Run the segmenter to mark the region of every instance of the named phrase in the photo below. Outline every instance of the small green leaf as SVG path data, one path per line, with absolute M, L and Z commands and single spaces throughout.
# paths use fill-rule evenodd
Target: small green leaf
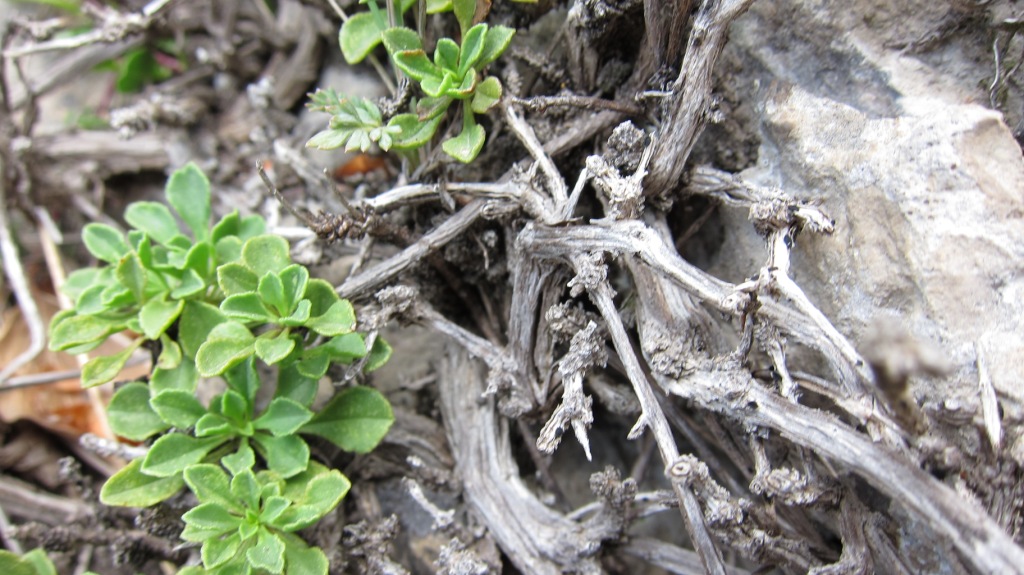
M 125 255 L 118 264 L 118 269 L 114 272 L 122 286 L 125 286 L 137 302 L 142 302 L 145 289 L 146 272 L 138 258 L 138 255 L 133 253 Z
M 254 401 L 261 384 L 253 359 L 250 358 L 240 364 L 231 368 L 225 372 L 223 376 L 229 388 L 235 391 L 244 398 L 251 407 Z
M 286 533 L 281 536 L 285 543 L 285 559 L 287 568 L 286 575 L 328 575 L 329 563 L 323 551 L 315 547 L 309 547 L 300 537 Z
M 238 531 L 222 537 L 205 539 L 201 549 L 201 557 L 206 570 L 203 575 L 248 575 L 252 572 L 250 568 L 242 562 L 229 563 L 239 552 L 242 548 L 242 541 Z M 242 524 L 241 519 L 238 524 Z
M 230 484 L 231 495 L 234 499 L 242 502 L 245 506 L 254 511 L 259 509 L 260 487 L 257 482 L 254 472 L 250 469 L 245 469 L 233 477 Z
M 268 468 L 286 478 L 293 476 L 306 469 L 309 462 L 309 447 L 303 439 L 296 435 L 291 435 L 280 437 L 275 437 L 263 432 L 257 432 L 253 437 L 256 449 L 267 463 Z
M 198 437 L 233 437 L 237 434 L 235 428 L 229 420 L 220 414 L 212 413 L 206 413 L 195 424 L 194 434 Z
M 194 269 L 186 268 L 183 273 L 179 284 L 170 292 L 170 296 L 174 299 L 184 299 L 201 292 L 207 287 L 205 282 Z
M 484 145 L 486 135 L 483 127 L 475 123 L 470 109 L 464 107 L 464 119 L 462 132 L 457 136 L 442 142 L 442 148 L 447 154 L 464 163 L 468 163 L 475 159 Z
M 272 273 L 266 273 L 260 280 L 257 290 L 260 299 L 266 304 L 270 306 L 277 311 L 277 316 L 287 316 L 291 311 L 291 302 L 286 301 L 283 284 L 278 274 Z
M 166 297 L 162 296 L 156 299 L 152 299 L 142 306 L 139 312 L 139 321 L 146 339 L 156 340 L 177 320 L 184 307 L 184 302 L 180 300 L 174 301 L 167 301 Z
M 306 267 L 298 264 L 294 264 L 285 268 L 279 275 L 282 285 L 286 306 L 290 312 L 304 296 L 309 282 L 309 272 Z M 289 312 L 282 312 L 283 316 Z
M 169 427 L 150 406 L 150 391 L 148 386 L 142 383 L 134 382 L 125 385 L 118 389 L 111 398 L 107 408 L 107 414 L 111 430 L 117 435 L 133 441 L 142 441 L 155 434 L 164 431 Z
M 313 353 L 297 362 L 295 364 L 298 372 L 303 376 L 316 380 L 324 376 L 329 367 L 330 361 L 329 357 L 324 353 Z
M 379 25 L 375 16 L 369 12 L 361 12 L 353 15 L 342 24 L 339 34 L 339 44 L 345 60 L 350 64 L 355 64 L 362 61 L 381 41 L 381 34 L 383 30 Z
M 392 147 L 398 150 L 407 150 L 416 149 L 427 144 L 434 135 L 444 115 L 440 114 L 431 119 L 423 120 L 415 114 L 400 114 L 393 117 L 389 122 L 388 127 L 398 127 L 401 131 L 393 140 Z M 450 103 L 451 99 L 446 99 Z
M 322 279 L 315 278 L 309 280 L 305 291 L 303 297 L 311 302 L 311 315 L 316 316 L 321 315 L 325 312 L 336 302 L 340 301 L 340 298 L 330 283 Z
M 389 54 L 393 54 L 404 51 L 423 50 L 422 40 L 417 32 L 407 27 L 395 27 L 385 30 L 382 34 L 382 39 Z
M 221 374 L 227 369 L 237 364 L 254 353 L 253 346 L 255 339 L 246 327 L 238 322 L 230 321 L 218 325 L 211 331 L 205 343 L 201 345 L 196 355 L 196 365 L 200 374 L 207 377 Z
M 409 77 L 420 82 L 430 79 L 440 84 L 445 76 L 442 70 L 433 64 L 422 49 L 397 52 L 392 55 L 392 59 L 396 66 Z M 434 93 L 435 96 L 439 94 Z
M 103 341 L 111 334 L 123 328 L 123 324 L 113 321 L 94 316 L 76 315 L 68 315 L 62 317 L 60 322 L 55 325 L 51 331 L 50 348 L 55 351 L 63 351 L 72 348 L 94 343 L 97 345 Z
M 196 240 L 201 241 L 206 239 L 210 232 L 209 226 L 211 217 L 210 200 L 210 183 L 205 174 L 192 162 L 172 174 L 166 185 L 165 192 L 168 201 L 181 217 L 184 222 L 192 231 Z
M 290 264 L 289 245 L 285 239 L 274 235 L 263 235 L 249 239 L 243 244 L 242 253 L 242 262 L 260 278 L 269 272 L 278 273 Z
M 420 122 L 426 122 L 444 114 L 450 106 L 453 101 L 451 97 L 445 96 L 438 98 L 433 98 L 427 97 L 418 101 L 416 107 L 416 116 Z M 405 127 L 405 119 L 400 123 L 403 130 Z
M 180 535 L 182 540 L 194 542 L 203 542 L 220 536 L 236 530 L 242 518 L 233 514 L 222 505 L 212 502 L 206 502 L 194 507 L 183 515 L 182 519 L 185 523 L 185 528 Z
M 282 397 L 277 397 L 269 405 L 262 415 L 254 421 L 254 428 L 267 431 L 277 437 L 293 434 L 313 417 L 313 413 L 301 404 L 293 400 Z
M 473 21 L 476 11 L 477 0 L 453 0 L 453 10 L 460 26 L 460 30 L 464 36 L 473 24 Z
M 249 563 L 253 568 L 266 570 L 274 574 L 279 574 L 283 573 L 285 562 L 284 556 L 285 552 L 285 544 L 279 537 L 262 526 L 257 533 L 257 544 L 246 551 L 246 557 Z
M 187 253 L 185 265 L 187 269 L 193 270 L 201 278 L 212 278 L 215 273 L 215 267 L 213 247 L 208 241 L 203 241 L 197 243 L 191 247 Z
M 391 356 L 393 351 L 391 346 L 383 338 L 378 336 L 374 341 L 372 348 L 370 352 L 370 356 L 364 366 L 364 371 L 368 373 L 377 369 L 387 363 Z
M 306 143 L 306 147 L 322 150 L 333 150 L 345 146 L 350 139 L 353 133 L 352 129 L 346 128 L 344 129 L 329 129 L 317 133 Z
M 173 475 L 166 477 L 155 477 L 141 472 L 142 460 L 136 459 L 109 478 L 103 486 L 100 493 L 100 500 L 103 504 L 111 506 L 140 507 L 150 507 L 175 495 L 185 485 L 180 475 Z
M 440 38 L 435 48 L 434 59 L 435 64 L 440 67 L 454 72 L 458 71 L 460 48 L 451 38 Z
M 256 519 L 252 518 L 249 516 L 246 521 L 240 523 L 238 534 L 243 541 L 252 540 L 255 536 L 260 526 L 260 522 Z
M 193 393 L 182 390 L 164 390 L 154 395 L 150 401 L 152 408 L 163 421 L 179 429 L 187 429 L 193 427 L 200 418 L 208 412 L 195 397 Z
M 77 313 L 84 316 L 95 315 L 107 311 L 112 311 L 102 299 L 102 295 L 106 290 L 107 286 L 100 284 L 91 286 L 80 292 L 74 304 L 74 308 Z
M 210 239 L 215 243 L 226 237 L 237 236 L 240 222 L 240 215 L 237 209 L 225 215 L 213 226 Z
M 34 575 L 57 575 L 56 569 L 53 563 L 46 554 L 45 550 L 41 548 L 37 548 L 23 555 L 21 559 L 22 562 L 31 565 Z M 4 571 L 5 575 L 10 575 L 10 571 Z
M 280 516 L 282 512 L 290 506 L 291 502 L 286 498 L 279 496 L 272 496 L 265 501 L 262 507 L 259 517 L 259 521 L 265 525 L 269 525 Z
M 226 298 L 221 304 L 220 309 L 229 318 L 242 321 L 252 321 L 266 323 L 275 319 L 276 317 L 266 306 L 258 294 L 254 292 L 249 292 L 232 295 Z M 264 277 L 275 277 L 271 273 Z
M 471 107 L 473 112 L 479 114 L 484 113 L 498 103 L 502 96 L 502 87 L 497 78 L 490 76 L 477 85 L 472 100 Z
M 96 258 L 111 264 L 117 264 L 123 256 L 130 252 L 130 248 L 126 242 L 123 234 L 110 226 L 98 223 L 91 223 L 84 226 L 82 233 L 83 242 L 90 253 Z
M 88 267 L 76 270 L 68 275 L 64 283 L 61 287 L 61 291 L 72 300 L 76 300 L 83 291 L 95 285 L 103 272 L 100 268 Z M 109 268 L 104 269 L 109 270 Z
M 284 397 L 292 400 L 307 408 L 312 404 L 317 392 L 318 384 L 316 380 L 302 375 L 297 369 L 296 362 L 289 365 L 280 367 L 277 387 L 275 391 L 275 397 Z
M 184 357 L 177 367 L 169 369 L 158 366 L 154 371 L 150 379 L 151 394 L 156 394 L 164 390 L 171 389 L 179 389 L 192 393 L 195 391 L 198 381 L 198 374 L 193 361 Z
M 465 78 L 471 71 L 480 59 L 483 52 L 484 45 L 489 25 L 481 23 L 474 26 L 464 33 L 460 53 L 460 57 L 458 71 L 458 78 Z
M 260 279 L 247 267 L 240 263 L 234 262 L 222 265 L 217 270 L 217 278 L 219 286 L 226 296 L 247 293 L 256 291 Z
M 247 469 L 252 469 L 255 464 L 255 456 L 254 452 L 250 446 L 247 438 L 242 438 L 239 447 L 235 453 L 224 456 L 221 460 L 221 464 L 235 476 Z
M 83 388 L 93 387 L 113 380 L 122 370 L 130 357 L 143 341 L 143 338 L 137 338 L 127 347 L 118 353 L 108 356 L 100 356 L 92 359 L 85 363 L 82 369 L 81 381 Z
M 244 427 L 251 424 L 251 405 L 242 395 L 231 388 L 219 397 L 220 413 L 240 427 Z
M 354 309 L 349 301 L 345 300 L 341 300 L 336 302 L 322 315 L 310 318 L 305 326 L 319 334 L 327 336 L 336 336 L 351 332 L 355 327 L 355 314 Z
M 167 207 L 161 203 L 144 201 L 131 203 L 126 209 L 124 215 L 125 220 L 136 229 L 143 231 L 157 242 L 166 245 L 171 239 L 180 234 L 176 220 Z
M 266 232 L 266 223 L 262 216 L 256 215 L 242 216 L 238 229 L 237 236 L 244 241 L 257 236 L 262 235 Z
M 167 370 L 175 369 L 180 365 L 183 359 L 181 348 L 177 342 L 169 338 L 166 333 L 162 333 L 159 338 L 160 344 L 160 353 L 157 360 L 157 367 Z
M 147 474 L 156 477 L 167 477 L 179 474 L 187 467 L 203 460 L 210 451 L 222 444 L 225 440 L 219 437 L 207 438 L 197 438 L 178 433 L 172 433 L 160 437 L 151 447 L 143 460 L 142 471 Z
M 0 550 L 0 569 L 6 575 L 38 575 L 35 567 L 29 562 L 15 554 L 5 550 Z
M 323 437 L 344 450 L 359 453 L 366 453 L 372 450 L 384 437 L 394 421 L 393 413 L 390 405 L 380 392 L 370 387 L 357 386 L 345 390 L 337 395 L 308 423 L 300 429 L 300 433 L 309 433 Z
M 185 354 L 191 358 L 195 358 L 199 348 L 208 338 L 212 330 L 221 323 L 225 322 L 227 318 L 218 308 L 203 302 L 195 301 L 186 301 L 184 309 L 182 310 L 179 328 L 179 341 Z
M 293 312 L 288 316 L 280 319 L 277 323 L 289 327 L 297 327 L 306 325 L 311 315 L 311 301 L 304 299 L 299 301 Z
M 219 466 L 211 464 L 196 464 L 186 468 L 183 473 L 183 479 L 200 503 L 215 503 L 230 511 L 242 513 L 244 510 L 232 493 L 230 487 L 230 478 Z
M 282 513 L 272 525 L 284 531 L 290 532 L 305 528 L 313 524 L 335 508 L 349 491 L 351 483 L 340 471 L 328 469 L 312 462 L 307 470 L 289 480 L 286 486 L 285 495 L 293 501 L 293 505 Z
M 421 89 L 430 97 L 452 96 L 451 90 L 453 86 L 457 84 L 456 72 L 444 71 L 440 76 L 428 76 L 422 79 L 421 84 Z
M 215 250 L 216 263 L 220 264 L 234 262 L 240 259 L 243 240 L 235 236 L 227 236 L 216 241 Z
M 427 14 L 436 14 L 450 11 L 453 9 L 452 0 L 427 0 L 426 7 Z
M 476 87 L 479 74 L 472 70 L 470 70 L 463 78 L 462 82 L 458 86 L 454 86 L 447 91 L 448 95 L 457 99 L 464 100 L 470 98 L 474 93 Z
M 286 329 L 278 333 L 268 332 L 260 335 L 254 342 L 254 350 L 257 356 L 269 365 L 273 365 L 285 359 L 295 347 L 295 340 L 289 334 Z
M 475 65 L 476 70 L 481 70 L 489 64 L 496 60 L 508 47 L 515 33 L 514 29 L 503 26 L 495 26 L 488 29 L 484 42 L 483 49 Z
M 318 348 L 313 349 L 322 349 L 325 354 L 334 362 L 349 364 L 354 360 L 364 357 L 367 352 L 363 336 L 358 333 L 354 332 L 332 338 Z
M 134 305 L 138 302 L 130 290 L 119 283 L 108 286 L 101 294 L 101 300 L 104 306 L 110 309 L 117 309 Z

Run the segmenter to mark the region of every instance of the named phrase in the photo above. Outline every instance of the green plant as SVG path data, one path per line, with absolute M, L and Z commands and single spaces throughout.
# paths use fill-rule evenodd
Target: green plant
M 6 575 L 57 575 L 56 568 L 43 549 L 35 549 L 19 557 L 13 553 L 0 549 L 0 571 Z M 97 575 L 91 571 L 87 571 L 83 575 Z
M 224 298 L 217 281 L 217 270 L 223 265 L 240 259 L 244 241 L 261 236 L 265 230 L 263 220 L 257 216 L 241 217 L 233 211 L 211 227 L 210 190 L 209 181 L 197 167 L 191 164 L 171 175 L 164 193 L 174 212 L 157 202 L 136 202 L 128 207 L 123 217 L 134 228 L 125 234 L 106 224 L 90 223 L 84 227 L 82 237 L 87 250 L 105 265 L 78 270 L 68 277 L 63 290 L 75 303 L 74 308 L 57 314 L 51 324 L 50 349 L 78 354 L 92 350 L 113 334 L 127 329 L 139 334 L 121 353 L 91 359 L 83 368 L 83 385 L 88 387 L 108 382 L 119 373 L 133 352 L 146 342 L 155 342 L 159 350 L 157 365 L 164 372 L 175 371 L 174 377 L 183 377 L 195 371 L 191 360 L 214 327 L 226 319 L 214 306 Z M 190 229 L 190 237 L 180 233 L 175 215 Z M 175 337 L 167 332 L 173 325 Z
M 314 463 L 300 475 L 286 481 L 271 471 L 255 473 L 243 464 L 231 469 L 232 478 L 219 466 L 205 464 L 190 466 L 185 473 L 185 480 L 200 504 L 183 515 L 186 526 L 180 537 L 186 541 L 202 543 L 201 554 L 205 569 L 210 573 L 232 573 L 245 572 L 249 569 L 276 574 L 302 575 L 327 572 L 328 560 L 320 549 L 310 547 L 293 532 L 312 525 L 337 506 L 350 488 L 350 482 L 339 472 Z
M 359 4 L 366 4 L 370 11 L 357 13 L 346 20 L 342 25 L 339 32 L 339 43 L 343 56 L 349 64 L 356 64 L 365 59 L 382 41 L 382 33 L 388 28 L 387 17 L 379 8 L 375 0 L 360 0 Z M 431 15 L 452 10 L 452 0 L 426 0 L 426 13 Z M 416 0 L 402 0 L 398 7 L 402 16 L 410 8 L 416 4 Z
M 401 127 L 392 125 L 384 126 L 382 115 L 376 104 L 364 98 L 339 96 L 333 89 L 321 89 L 312 94 L 307 108 L 313 111 L 323 111 L 332 115 L 328 129 L 318 133 L 309 140 L 306 146 L 321 149 L 334 149 L 344 146 L 346 151 L 360 150 L 366 152 L 372 144 L 377 144 L 384 151 L 390 150 L 395 138 L 401 135 Z
M 266 407 L 256 414 L 256 394 L 262 384 L 251 358 L 223 374 L 229 389 L 211 399 L 209 407 L 204 407 L 190 390 L 175 388 L 153 389 L 141 383 L 132 383 L 120 388 L 111 401 L 109 410 L 111 425 L 115 432 L 130 439 L 144 440 L 161 433 L 144 457 L 133 462 L 111 478 L 101 490 L 101 501 L 111 505 L 150 506 L 174 494 L 182 485 L 182 476 L 191 465 L 219 461 L 230 468 L 237 468 L 242 461 L 253 465 L 257 453 L 269 469 L 285 479 L 300 474 L 310 465 L 310 449 L 301 435 L 317 435 L 348 451 L 362 453 L 370 451 L 387 432 L 393 419 L 389 404 L 377 391 L 367 387 L 353 387 L 342 391 L 317 412 L 310 410 L 317 390 L 317 380 L 300 375 L 293 367 L 281 370 L 274 396 Z M 185 431 L 165 432 L 172 428 Z
M 501 83 L 494 77 L 482 77 L 482 70 L 504 52 L 514 35 L 514 30 L 501 26 L 490 28 L 482 22 L 464 31 L 462 46 L 447 37 L 438 41 L 432 62 L 427 56 L 418 34 L 409 28 L 391 28 L 383 33 L 384 43 L 396 66 L 411 78 L 419 82 L 427 97 L 416 105 L 416 114 L 403 114 L 391 119 L 397 125 L 428 123 L 435 129 L 437 120 L 445 114 L 452 103 L 457 100 L 462 102 L 462 129 L 460 134 L 443 142 L 442 147 L 447 154 L 465 163 L 471 162 L 479 153 L 485 141 L 485 130 L 475 121 L 475 115 L 484 113 L 500 101 L 502 93 Z
M 83 230 L 84 245 L 103 265 L 72 273 L 64 289 L 76 304 L 51 322 L 51 348 L 78 353 L 92 350 L 113 334 L 126 330 L 138 334 L 122 352 L 92 359 L 83 367 L 83 386 L 97 385 L 114 379 L 134 351 L 146 344 L 156 359 L 149 380 L 128 383 L 116 390 L 107 409 L 111 428 L 118 435 L 136 441 L 152 441 L 145 456 L 130 463 L 104 483 L 99 499 L 109 505 L 145 507 L 170 498 L 187 484 L 209 510 L 198 482 L 188 479 L 225 466 L 240 483 L 258 477 L 260 498 L 246 500 L 248 507 L 228 506 L 228 511 L 240 513 L 237 545 L 224 543 L 231 536 L 186 529 L 191 540 L 205 532 L 204 560 L 211 573 L 260 572 L 326 573 L 326 559 L 290 532 L 312 523 L 335 507 L 349 487 L 347 478 L 310 460 L 310 450 L 303 436 L 320 436 L 346 451 L 364 453 L 373 449 L 389 429 L 394 417 L 388 401 L 373 388 L 356 386 L 340 391 L 317 412 L 313 408 L 319 381 L 333 364 L 360 362 L 366 371 L 374 370 L 389 359 L 392 349 L 379 337 L 369 350 L 356 328 L 355 310 L 325 281 L 309 277 L 308 269 L 291 261 L 286 240 L 266 233 L 262 218 L 230 213 L 211 226 L 210 183 L 199 169 L 191 164 L 171 175 L 164 193 L 173 211 L 156 202 L 137 202 L 126 208 L 125 219 L 133 228 L 126 234 L 104 224 L 88 224 Z M 222 377 L 227 388 L 204 405 L 196 396 L 200 377 Z M 331 491 L 338 494 L 312 503 L 302 486 Z M 272 392 L 259 395 L 267 380 L 261 373 L 273 372 Z M 271 558 L 262 555 L 269 544 L 285 550 Z M 177 217 L 189 228 L 189 237 L 179 232 Z M 256 360 L 277 369 L 260 369 Z M 189 516 L 201 523 L 202 512 Z M 219 560 L 205 561 L 214 552 Z M 249 568 L 235 569 L 248 560 Z
M 417 31 L 403 27 L 387 28 L 383 16 L 373 0 L 369 0 L 370 12 L 353 16 L 343 25 L 340 38 L 343 53 L 350 62 L 361 60 L 382 40 L 397 69 L 418 82 L 425 96 L 414 105 L 414 113 L 395 114 L 383 127 L 382 115 L 376 105 L 363 99 L 344 98 L 332 91 L 319 91 L 312 95 L 310 109 L 332 113 L 329 129 L 314 136 L 306 145 L 322 149 L 334 149 L 344 145 L 346 150 L 367 149 L 374 142 L 386 151 L 392 147 L 402 150 L 419 148 L 431 140 L 453 102 L 462 103 L 462 128 L 459 134 L 442 142 L 442 150 L 465 164 L 476 158 L 485 143 L 485 129 L 476 122 L 475 115 L 484 113 L 498 103 L 504 90 L 496 77 L 484 77 L 484 69 L 506 50 L 515 34 L 511 28 L 473 23 L 477 7 L 475 0 L 453 0 L 428 4 L 428 11 L 454 10 L 462 32 L 462 45 L 449 38 L 442 38 L 437 43 L 432 60 L 427 55 Z

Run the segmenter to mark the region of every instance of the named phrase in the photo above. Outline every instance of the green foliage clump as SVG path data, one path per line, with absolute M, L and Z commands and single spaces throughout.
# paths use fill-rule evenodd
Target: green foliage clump
M 0 573 L 7 575 L 57 575 L 56 567 L 42 548 L 31 551 L 20 556 L 5 550 L 0 550 Z M 97 575 L 91 571 L 87 571 L 83 575 Z
M 309 109 L 330 112 L 332 116 L 328 130 L 318 133 L 306 144 L 311 148 L 332 149 L 344 146 L 346 150 L 367 149 L 374 142 L 387 152 L 391 147 L 401 150 L 415 149 L 425 145 L 433 138 L 452 104 L 460 103 L 462 108 L 462 126 L 459 134 L 444 141 L 441 147 L 448 155 L 467 164 L 480 153 L 486 138 L 484 128 L 477 123 L 475 116 L 486 112 L 500 101 L 504 90 L 497 78 L 485 75 L 485 69 L 507 49 L 515 33 L 511 28 L 473 23 L 477 7 L 475 0 L 451 0 L 427 2 L 427 13 L 454 11 L 462 33 L 461 45 L 448 37 L 438 41 L 432 58 L 428 57 L 419 33 L 407 27 L 387 27 L 385 18 L 373 0 L 367 0 L 371 11 L 354 15 L 342 27 L 339 38 L 343 54 L 350 63 L 361 61 L 382 41 L 396 67 L 419 85 L 424 95 L 414 106 L 412 111 L 395 115 L 383 127 L 381 113 L 374 103 L 364 99 L 342 97 L 329 90 L 321 90 L 312 95 Z M 405 1 L 399 8 L 403 14 L 415 2 Z
M 116 391 L 107 409 L 112 431 L 130 440 L 152 442 L 145 456 L 130 463 L 106 482 L 99 497 L 108 505 L 144 507 L 166 500 L 187 484 L 202 504 L 185 516 L 194 520 L 185 540 L 203 542 L 203 561 L 210 573 L 250 572 L 238 565 L 269 573 L 326 573 L 327 562 L 320 550 L 311 550 L 291 532 L 311 524 L 335 507 L 348 490 L 348 479 L 310 459 L 310 450 L 303 436 L 320 436 L 346 451 L 364 453 L 374 449 L 394 422 L 390 405 L 380 393 L 369 387 L 350 387 L 337 394 L 318 411 L 312 409 L 319 382 L 331 365 L 361 361 L 368 372 L 387 362 L 392 349 L 379 337 L 369 350 L 357 329 L 354 308 L 325 281 L 309 277 L 308 269 L 291 261 L 287 241 L 265 232 L 265 222 L 258 216 L 241 217 L 236 210 L 212 224 L 210 181 L 192 164 L 172 174 L 164 191 L 171 209 L 157 202 L 137 202 L 126 208 L 125 219 L 133 228 L 125 234 L 110 226 L 93 223 L 83 229 L 84 246 L 103 264 L 72 273 L 65 288 L 75 307 L 56 316 L 51 323 L 51 349 L 79 353 L 93 350 L 112 335 L 126 330 L 137 334 L 124 351 L 90 360 L 83 368 L 83 386 L 94 386 L 113 380 L 137 348 L 147 345 L 156 359 L 149 381 L 127 383 Z M 196 477 L 223 472 L 221 466 L 232 473 L 231 485 L 246 483 L 214 502 Z M 240 522 L 231 523 L 234 535 L 203 526 L 203 512 L 216 502 Z M 200 377 L 222 377 L 227 387 L 205 405 L 195 395 Z M 257 362 L 276 367 L 272 393 L 259 394 L 266 383 Z M 316 502 L 310 500 L 313 487 L 320 493 Z M 189 229 L 187 235 L 179 230 L 178 219 Z

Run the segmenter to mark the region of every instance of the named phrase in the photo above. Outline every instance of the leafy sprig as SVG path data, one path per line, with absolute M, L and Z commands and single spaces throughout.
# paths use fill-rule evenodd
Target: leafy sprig
M 159 342 L 158 366 L 166 370 L 177 369 L 186 357 L 194 356 L 194 349 L 188 349 L 190 343 L 203 341 L 214 326 L 207 320 L 205 311 L 195 305 L 200 302 L 218 303 L 223 296 L 218 287 L 216 269 L 240 257 L 243 242 L 264 233 L 263 219 L 257 216 L 241 217 L 237 211 L 226 215 L 211 227 L 210 186 L 206 176 L 192 163 L 172 175 L 165 189 L 166 198 L 174 211 L 156 202 L 137 202 L 127 207 L 124 218 L 133 228 L 125 234 L 106 224 L 90 223 L 83 228 L 83 241 L 89 252 L 105 265 L 78 270 L 68 277 L 63 291 L 75 302 L 74 308 L 58 314 L 51 323 L 50 349 L 82 354 L 97 347 L 113 334 L 126 330 L 139 334 L 121 353 L 93 358 L 83 366 L 83 386 L 89 387 L 108 382 L 119 373 L 133 352 L 146 342 Z M 190 326 L 176 338 L 167 334 L 173 325 Z M 178 227 L 178 217 L 190 231 L 186 236 Z
M 244 466 L 232 469 L 231 477 L 219 466 L 206 464 L 190 466 L 184 473 L 184 479 L 200 504 L 183 515 L 185 527 L 181 539 L 202 544 L 201 555 L 206 572 L 213 574 L 247 572 L 251 569 L 274 574 L 299 575 L 327 572 L 328 562 L 322 550 L 310 547 L 293 532 L 312 525 L 337 506 L 350 488 L 350 482 L 339 472 L 314 463 L 301 474 L 285 480 L 270 470 L 256 473 Z
M 457 160 L 467 163 L 476 158 L 483 146 L 486 135 L 483 127 L 476 123 L 474 115 L 484 113 L 496 104 L 502 96 L 502 84 L 494 77 L 483 78 L 482 70 L 506 50 L 514 34 L 514 30 L 501 26 L 491 28 L 486 24 L 478 24 L 466 30 L 461 47 L 449 38 L 439 39 L 432 60 L 428 58 L 417 32 L 407 28 L 391 28 L 383 33 L 384 43 L 396 66 L 407 75 L 418 82 L 427 97 L 417 104 L 416 114 L 407 114 L 408 121 L 429 123 L 442 117 L 455 100 L 463 100 L 463 119 L 461 133 L 443 142 L 442 149 Z
M 428 57 L 418 32 L 404 27 L 386 27 L 386 20 L 373 0 L 368 0 L 370 11 L 353 16 L 341 27 L 340 40 L 342 51 L 349 63 L 361 60 L 382 41 L 396 67 L 420 85 L 425 97 L 415 104 L 414 111 L 395 115 L 383 126 L 380 110 L 368 100 L 341 97 L 332 90 L 320 90 L 311 96 L 310 109 L 332 113 L 329 129 L 315 135 L 306 146 L 329 150 L 343 146 L 349 151 L 359 149 L 365 152 L 375 142 L 386 152 L 390 149 L 409 150 L 426 145 L 434 136 L 452 104 L 460 101 L 462 109 L 462 128 L 458 135 L 443 141 L 442 148 L 448 155 L 464 163 L 470 162 L 478 156 L 486 140 L 485 129 L 476 122 L 476 115 L 485 113 L 500 101 L 504 90 L 497 78 L 484 76 L 484 70 L 507 49 L 515 33 L 512 28 L 475 23 L 477 5 L 474 0 L 450 0 L 428 3 L 428 13 L 453 10 L 462 32 L 461 45 L 449 38 L 442 38 L 437 42 L 432 59 Z M 399 10 L 404 13 L 408 6 L 403 2 Z
M 112 430 L 124 438 L 152 443 L 144 457 L 132 461 L 104 484 L 99 499 L 109 505 L 147 507 L 173 496 L 187 484 L 202 502 L 186 515 L 186 540 L 202 542 L 205 568 L 187 567 L 182 573 L 246 573 L 251 572 L 327 574 L 327 560 L 321 551 L 309 548 L 293 531 L 306 527 L 335 507 L 350 487 L 347 478 L 311 460 L 305 436 L 319 436 L 350 452 L 367 453 L 381 441 L 393 422 L 392 409 L 382 394 L 369 387 L 350 387 L 338 393 L 317 411 L 313 408 L 319 382 L 331 365 L 359 362 L 368 372 L 387 361 L 392 349 L 378 336 L 369 350 L 357 329 L 354 308 L 325 281 L 310 277 L 306 268 L 291 261 L 286 240 L 266 233 L 262 218 L 231 213 L 211 226 L 210 184 L 200 170 L 191 164 L 173 174 L 164 192 L 171 208 L 150 201 L 129 205 L 124 218 L 133 228 L 125 234 L 110 226 L 90 223 L 83 231 L 84 244 L 101 265 L 72 273 L 64 289 L 76 304 L 51 322 L 51 348 L 79 353 L 94 349 L 112 335 L 126 330 L 138 334 L 123 351 L 90 360 L 83 369 L 83 386 L 97 385 L 115 379 L 132 353 L 145 343 L 158 356 L 149 380 L 126 383 L 115 392 L 107 409 Z M 205 404 L 196 396 L 200 377 L 223 377 L 227 388 Z M 266 382 L 256 360 L 277 369 L 269 402 L 257 401 Z M 0 559 L 15 572 L 36 555 Z M 228 490 L 204 492 L 203 474 Z M 220 531 L 211 527 L 211 516 L 225 520 Z M 189 230 L 182 234 L 178 220 Z

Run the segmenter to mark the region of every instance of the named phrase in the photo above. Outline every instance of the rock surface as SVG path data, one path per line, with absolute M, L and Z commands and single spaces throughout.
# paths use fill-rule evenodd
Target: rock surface
M 813 300 L 853 342 L 864 342 L 876 320 L 894 316 L 918 338 L 938 345 L 953 366 L 947 377 L 911 382 L 919 399 L 941 405 L 949 397 L 968 404 L 981 422 L 977 361 L 982 357 L 1001 402 L 1004 428 L 1024 421 L 1024 234 L 1024 161 L 1018 144 L 1000 113 L 987 108 L 986 74 L 991 80 L 991 49 L 974 33 L 949 34 L 943 48 L 920 55 L 907 48 L 948 29 L 950 19 L 966 14 L 960 5 L 914 1 L 833 3 L 813 0 L 760 1 L 734 25 L 726 60 L 733 69 L 748 70 L 749 78 L 732 83 L 738 93 L 751 89 L 756 105 L 748 112 L 761 140 L 757 164 L 743 174 L 759 184 L 779 186 L 800 198 L 818 198 L 837 221 L 835 235 L 823 238 L 803 236 L 794 255 L 794 277 Z M 764 262 L 751 259 L 762 240 L 741 223 L 747 213 L 724 210 L 722 227 L 730 233 L 710 263 L 711 272 L 732 282 L 751 275 Z M 965 19 L 963 26 L 981 26 L 1005 5 L 979 18 Z

